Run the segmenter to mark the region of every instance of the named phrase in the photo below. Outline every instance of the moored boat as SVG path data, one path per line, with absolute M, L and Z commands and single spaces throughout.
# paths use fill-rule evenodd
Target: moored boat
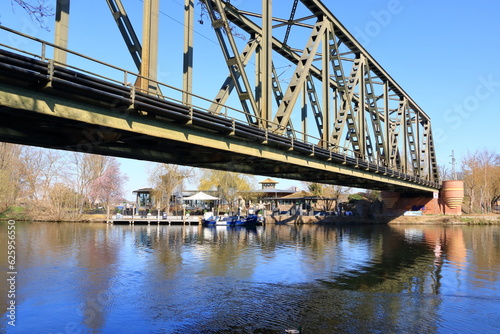
M 201 220 L 202 224 L 206 226 L 251 226 L 262 225 L 265 221 L 264 217 L 259 214 L 251 214 L 245 217 L 239 216 L 214 216 L 211 212 L 206 214 Z

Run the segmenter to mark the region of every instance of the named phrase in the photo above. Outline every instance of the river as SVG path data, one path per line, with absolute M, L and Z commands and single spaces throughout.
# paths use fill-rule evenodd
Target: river
M 252 228 L 181 226 L 139 226 L 80 223 L 50 223 L 0 222 L 0 269 L 4 278 L 0 282 L 0 302 L 3 306 L 0 333 L 284 333 L 285 329 L 302 327 L 302 333 L 498 333 L 500 329 L 500 225 L 480 226 L 393 225 L 362 226 L 277 225 Z

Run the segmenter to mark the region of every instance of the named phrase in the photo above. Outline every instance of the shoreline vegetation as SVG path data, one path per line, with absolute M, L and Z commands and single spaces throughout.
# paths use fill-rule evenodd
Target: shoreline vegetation
M 375 224 L 403 225 L 407 224 L 420 225 L 489 225 L 500 224 L 500 214 L 496 213 L 489 213 L 487 214 L 466 214 L 459 216 L 433 215 L 415 216 L 386 216 L 380 215 L 373 217 L 349 216 L 333 216 L 329 217 L 313 216 L 266 216 L 267 224 L 276 224 L 280 225 L 291 224 L 346 225 Z M 22 207 L 11 207 L 0 214 L 0 221 L 7 221 L 9 220 L 34 222 L 41 221 L 47 222 L 52 220 L 43 219 L 37 220 L 28 218 Z M 85 214 L 80 219 L 69 222 L 82 223 L 106 223 L 106 214 Z M 63 222 L 55 220 L 51 222 Z

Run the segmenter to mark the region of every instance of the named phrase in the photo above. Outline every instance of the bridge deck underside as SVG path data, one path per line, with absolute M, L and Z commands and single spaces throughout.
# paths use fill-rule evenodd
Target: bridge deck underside
M 317 182 L 372 189 L 420 193 L 428 193 L 436 190 L 435 185 L 423 180 L 336 153 L 306 143 L 294 142 L 290 138 L 279 136 L 205 112 L 187 108 L 181 105 L 147 95 L 138 94 L 131 99 L 130 87 L 106 83 L 60 67 L 49 76 L 46 63 L 17 55 L 13 56 L 4 51 L 0 51 L 0 113 L 1 117 L 0 134 L 1 141 L 59 149 L 117 156 L 121 157 L 270 176 L 313 182 Z

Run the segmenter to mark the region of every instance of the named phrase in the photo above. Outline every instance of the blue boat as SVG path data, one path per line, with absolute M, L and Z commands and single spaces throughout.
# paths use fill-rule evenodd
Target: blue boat
M 237 226 L 253 226 L 260 225 L 264 223 L 264 219 L 261 215 L 251 214 L 246 217 L 241 217 L 235 221 L 234 220 L 234 225 Z
M 251 214 L 246 217 L 236 216 L 231 216 L 225 217 L 208 215 L 201 219 L 202 224 L 206 226 L 252 226 L 261 225 L 265 222 L 264 217 L 260 215 Z
M 237 217 L 235 216 L 226 217 L 216 216 L 211 216 L 209 217 L 205 217 L 201 219 L 202 224 L 208 226 L 232 226 L 237 219 Z

